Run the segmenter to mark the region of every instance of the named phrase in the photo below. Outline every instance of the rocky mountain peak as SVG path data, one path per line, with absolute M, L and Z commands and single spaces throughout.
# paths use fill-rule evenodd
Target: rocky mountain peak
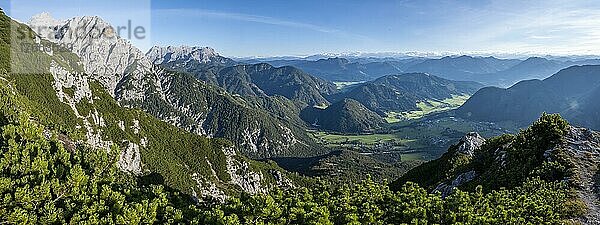
M 55 19 L 50 13 L 44 12 L 33 16 L 28 23 L 30 26 L 37 34 L 46 39 L 51 40 L 55 39 L 55 29 L 66 22 L 61 20 Z
M 600 201 L 598 185 L 598 174 L 600 174 L 597 164 L 600 160 L 600 133 L 591 130 L 586 128 L 580 128 L 571 126 L 564 139 L 563 143 L 555 147 L 557 148 L 548 151 L 563 150 L 565 154 L 573 163 L 574 169 L 577 179 L 572 180 L 577 188 L 577 193 L 589 209 L 587 212 L 579 221 L 583 224 L 594 224 L 600 220 L 600 207 L 596 203 Z M 550 157 L 548 161 L 557 160 Z
M 187 62 L 194 61 L 202 63 L 208 63 L 212 62 L 223 63 L 226 59 L 218 54 L 213 48 L 207 47 L 176 46 L 168 46 L 164 47 L 158 46 L 153 46 L 145 55 L 155 64 L 162 64 L 176 61 L 180 61 Z
M 81 63 L 83 64 L 84 72 L 100 82 L 106 89 L 110 93 L 114 95 L 116 91 L 118 83 L 127 75 L 141 76 L 145 74 L 151 73 L 153 69 L 152 64 L 141 51 L 134 46 L 127 40 L 119 37 L 116 31 L 108 22 L 97 16 L 87 16 L 71 18 L 65 21 L 61 21 L 54 19 L 47 13 L 33 16 L 28 25 L 43 38 L 62 46 L 79 56 Z M 40 29 L 45 27 L 49 29 Z

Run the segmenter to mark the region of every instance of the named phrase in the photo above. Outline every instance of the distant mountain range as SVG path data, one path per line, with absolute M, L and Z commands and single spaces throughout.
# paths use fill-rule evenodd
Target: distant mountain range
M 531 57 L 505 70 L 504 70 L 489 74 L 484 74 L 476 77 L 475 79 L 483 83 L 492 84 L 501 87 L 508 87 L 522 80 L 535 79 L 544 79 L 564 68 L 574 65 L 578 65 L 599 64 L 599 62 L 591 60 L 583 61 L 564 61 L 552 60 L 536 57 Z
M 343 58 L 331 58 L 327 59 L 322 59 L 315 61 L 305 61 L 291 65 L 322 78 L 333 81 L 367 81 L 383 75 L 399 73 L 402 70 L 392 63 L 384 62 L 380 62 L 365 64 L 353 62 Z M 374 66 L 374 64 L 378 64 L 380 66 Z
M 436 75 L 447 79 L 456 80 L 467 80 L 472 81 L 477 80 L 476 74 L 486 74 L 501 71 L 519 63 L 519 60 L 502 60 L 491 57 L 485 58 L 480 58 L 468 56 L 451 57 L 449 56 L 438 59 L 430 59 L 409 67 L 405 70 L 412 72 L 423 72 Z
M 492 57 L 484 58 L 464 56 L 452 57 L 449 56 L 438 59 L 430 59 L 409 67 L 406 70 L 410 72 L 424 72 L 454 80 L 472 80 L 474 75 L 492 73 L 507 69 L 519 63 L 521 60 L 503 60 Z
M 315 61 L 320 59 L 337 58 L 345 58 L 351 61 L 360 61 L 364 60 L 373 61 L 392 61 L 406 59 L 422 58 L 427 59 L 433 59 L 447 57 L 457 57 L 463 55 L 468 55 L 480 58 L 487 58 L 491 56 L 508 59 L 519 59 L 523 60 L 532 57 L 540 57 L 554 60 L 565 61 L 579 61 L 600 58 L 600 55 L 572 55 L 560 56 L 518 53 L 506 53 L 498 52 L 480 53 L 474 52 L 470 53 L 442 52 L 422 52 L 412 51 L 410 52 L 357 52 L 335 53 L 324 53 L 305 56 L 295 56 L 291 55 L 287 56 L 259 57 L 260 56 L 240 57 L 233 57 L 234 60 L 245 63 L 250 62 L 256 63 L 273 61 L 278 60 L 302 60 Z
M 533 79 L 543 79 L 557 72 L 561 69 L 574 65 L 591 65 L 600 64 L 600 60 L 593 60 L 593 59 L 574 61 L 570 60 L 562 61 L 537 57 L 531 57 L 524 60 L 514 59 L 500 59 L 493 57 L 476 57 L 464 56 L 452 57 L 449 56 L 438 59 L 430 59 L 408 67 L 404 71 L 411 72 L 425 72 L 451 80 L 474 81 L 493 86 L 504 87 L 510 86 L 522 80 Z
M 564 69 L 548 78 L 541 80 L 532 80 L 522 81 L 506 89 L 494 87 L 487 87 L 480 90 L 476 93 L 462 106 L 455 111 L 458 116 L 474 120 L 493 121 L 513 121 L 524 124 L 532 122 L 543 112 L 560 114 L 574 124 L 585 126 L 594 129 L 600 129 L 599 109 L 600 89 L 600 66 L 589 65 L 591 66 L 575 66 Z
M 407 66 L 424 60 L 420 58 L 398 59 L 384 59 L 358 58 L 351 60 L 344 58 L 325 58 L 327 59 L 309 60 L 304 59 L 284 60 L 263 61 L 275 66 L 293 66 L 303 70 L 308 73 L 326 80 L 343 82 L 346 81 L 369 81 L 385 75 L 396 74 L 401 73 Z
M 240 61 L 244 63 L 264 62 L 276 66 L 293 66 L 301 69 L 311 74 L 326 80 L 343 82 L 354 81 L 370 81 L 386 75 L 413 72 L 427 73 L 451 80 L 464 81 L 473 81 L 492 86 L 507 87 L 519 81 L 529 79 L 543 79 L 557 72 L 561 69 L 574 65 L 600 65 L 600 59 L 595 59 L 571 57 L 532 57 L 525 59 L 501 59 L 493 57 L 478 57 L 462 55 L 463 56 L 447 56 L 440 58 L 407 57 L 397 58 L 350 57 L 346 58 L 305 58 L 261 60 L 256 59 Z
M 255 63 L 275 61 L 282 60 L 300 60 L 315 61 L 320 59 L 337 58 L 345 58 L 351 60 L 361 60 L 368 59 L 371 61 L 378 61 L 397 60 L 415 58 L 431 58 L 443 56 L 448 54 L 444 54 L 421 52 L 407 52 L 403 53 L 397 52 L 364 53 L 360 52 L 354 52 L 352 53 L 324 53 L 316 54 L 305 56 L 283 56 L 261 57 L 252 56 L 250 57 L 234 57 L 233 59 L 240 62 L 249 63 Z

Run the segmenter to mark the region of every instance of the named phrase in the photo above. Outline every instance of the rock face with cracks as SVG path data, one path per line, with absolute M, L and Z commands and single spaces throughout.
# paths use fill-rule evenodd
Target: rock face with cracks
M 142 109 L 157 118 L 191 132 L 209 137 L 220 137 L 232 140 L 240 147 L 240 151 L 254 158 L 265 158 L 277 156 L 289 156 L 296 152 L 313 150 L 305 145 L 310 139 L 303 131 L 272 116 L 266 111 L 248 106 L 239 96 L 230 95 L 223 90 L 217 89 L 197 79 L 189 74 L 172 72 L 152 63 L 157 60 L 188 60 L 196 62 L 231 60 L 220 56 L 210 48 L 180 47 L 155 47 L 148 53 L 155 56 L 152 60 L 126 40 L 114 35 L 114 28 L 100 18 L 93 16 L 78 17 L 63 21 L 53 19 L 47 14 L 35 16 L 30 22 L 30 26 L 43 29 L 36 29 L 41 38 L 46 38 L 52 42 L 65 47 L 79 57 L 83 72 L 83 79 L 98 81 L 103 87 L 121 106 Z M 236 131 L 238 126 L 242 130 L 260 131 L 258 135 L 249 139 L 245 133 Z
M 459 142 L 460 144 L 458 148 L 458 152 L 472 157 L 476 149 L 480 148 L 485 142 L 485 139 L 481 137 L 478 133 L 474 132 L 470 132 L 462 138 L 461 138 Z
M 221 56 L 212 48 L 208 47 L 172 46 L 163 47 L 159 46 L 154 46 L 145 54 L 153 63 L 158 65 L 167 63 L 172 62 L 187 62 L 194 61 L 202 63 L 221 63 L 223 64 L 232 63 L 232 60 Z
M 103 131 L 109 123 L 116 122 L 121 132 L 132 128 L 137 135 L 142 128 L 138 121 L 105 121 L 105 116 L 92 108 L 91 112 L 80 113 L 77 106 L 81 103 L 93 105 L 98 96 L 94 96 L 91 87 L 92 82 L 96 82 L 121 105 L 127 107 L 139 107 L 159 118 L 190 131 L 197 131 L 211 137 L 214 131 L 202 132 L 205 124 L 214 125 L 206 118 L 210 116 L 218 118 L 211 110 L 207 97 L 206 107 L 198 107 L 206 111 L 189 110 L 190 104 L 181 101 L 181 94 L 163 89 L 171 86 L 175 75 L 156 66 L 143 53 L 126 40 L 117 36 L 113 27 L 107 22 L 96 16 L 77 17 L 66 20 L 56 20 L 46 13 L 33 17 L 28 24 L 40 37 L 64 48 L 77 56 L 77 63 L 84 70 L 75 72 L 55 64 L 51 65 L 50 71 L 54 79 L 53 87 L 59 99 L 70 107 L 78 118 L 83 119 L 86 141 L 89 146 L 95 148 L 110 149 L 115 143 L 106 140 Z M 244 159 L 235 157 L 235 148 L 225 148 L 224 152 L 227 157 L 227 172 L 232 179 L 228 183 L 246 192 L 255 193 L 265 193 L 271 184 L 264 182 L 264 176 L 275 176 L 255 171 Z M 133 140 L 123 137 L 119 155 L 118 166 L 123 171 L 138 175 L 145 174 L 142 149 L 148 148 L 148 139 L 143 137 L 139 140 Z M 223 187 L 211 183 L 209 178 L 196 176 L 199 185 L 196 194 L 221 197 L 223 192 L 216 190 Z M 181 51 L 189 52 L 199 60 L 206 60 L 217 55 L 213 50 L 206 48 L 185 48 Z M 148 102 L 155 103 L 159 101 L 165 108 L 164 115 L 155 114 L 147 108 Z M 232 99 L 227 98 L 220 93 L 215 93 L 216 97 L 235 104 Z M 291 135 L 285 132 L 288 127 L 283 127 L 281 134 L 287 137 Z M 198 123 L 193 125 L 189 124 L 191 118 Z M 212 130 L 222 130 L 223 128 L 211 127 Z M 179 124 L 182 120 L 188 122 Z M 66 89 L 70 90 L 67 94 Z
M 97 16 L 89 16 L 77 17 L 63 21 L 53 19 L 47 14 L 42 14 L 32 18 L 28 25 L 42 37 L 61 46 L 67 47 L 69 50 L 77 55 L 82 63 L 85 73 L 91 76 L 102 84 L 113 97 L 117 90 L 119 83 L 127 76 L 136 76 L 140 77 L 148 73 L 152 73 L 152 64 L 148 58 L 138 49 L 132 45 L 128 41 L 117 36 L 116 32 L 111 25 Z

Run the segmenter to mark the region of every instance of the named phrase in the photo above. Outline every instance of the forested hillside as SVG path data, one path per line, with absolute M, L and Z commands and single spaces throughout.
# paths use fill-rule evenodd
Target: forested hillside
M 258 97 L 280 95 L 292 100 L 303 102 L 310 105 L 328 105 L 329 103 L 325 97 L 337 91 L 333 83 L 320 79 L 291 66 L 275 67 L 266 63 L 260 63 L 249 65 L 234 65 L 231 60 L 218 55 L 214 52 L 203 54 L 204 58 L 198 57 L 193 57 L 194 52 L 184 51 L 187 47 L 170 47 L 163 51 L 158 52 L 159 47 L 154 47 L 147 54 L 156 64 L 168 69 L 192 74 L 197 78 L 208 83 L 222 87 L 229 92 L 245 96 L 260 96 Z
M 269 95 L 267 96 L 279 95 L 284 96 L 292 100 L 304 102 L 310 105 L 326 105 L 330 103 L 324 97 L 337 92 L 333 83 L 314 77 L 298 69 L 289 66 L 277 68 L 265 63 L 250 65 L 243 65 L 226 68 L 218 72 L 217 79 L 220 85 L 232 92 L 244 95 Z M 254 92 L 245 93 L 249 87 L 239 87 L 240 84 L 249 86 L 254 85 L 259 88 L 258 93 Z M 237 79 L 244 79 L 241 81 L 234 81 Z
M 432 75 L 421 73 L 408 73 L 406 74 L 390 75 L 379 78 L 375 80 L 358 85 L 350 90 L 346 92 L 335 95 L 331 97 L 332 101 L 345 98 L 350 98 L 359 102 L 371 110 L 383 115 L 387 112 L 394 111 L 403 111 L 418 110 L 417 103 L 429 100 L 443 100 L 458 95 L 472 94 L 479 89 L 482 85 L 474 82 L 462 82 L 446 80 Z
M 572 190 L 565 183 L 537 178 L 528 178 L 514 188 L 491 191 L 478 187 L 472 192 L 455 191 L 443 199 L 439 193 L 428 194 L 426 190 L 413 183 L 407 183 L 396 191 L 392 191 L 384 184 L 376 184 L 368 178 L 363 182 L 336 187 L 326 183 L 322 183 L 306 188 L 274 190 L 266 194 L 251 195 L 245 194 L 228 199 L 224 205 L 207 202 L 196 204 L 189 197 L 156 183 L 154 179 L 149 183 L 143 179 L 137 181 L 130 176 L 119 171 L 116 162 L 115 147 L 110 151 L 103 149 L 95 150 L 82 147 L 70 148 L 68 143 L 52 130 L 48 130 L 29 119 L 27 115 L 11 110 L 14 98 L 3 97 L 1 133 L 0 193 L 4 196 L 5 201 L 0 209 L 0 221 L 12 223 L 75 223 L 80 221 L 110 223 L 138 222 L 145 223 L 242 224 L 268 223 L 273 224 L 291 224 L 404 223 L 492 223 L 496 224 L 515 223 L 561 223 L 582 214 L 584 210 L 581 205 L 575 204 Z M 535 126 L 530 129 L 536 132 L 552 132 L 547 126 Z
M 353 133 L 368 132 L 382 127 L 385 122 L 378 114 L 368 109 L 358 101 L 351 99 L 345 99 L 333 104 L 325 109 L 310 107 L 305 108 L 300 115 L 303 120 L 317 128 L 334 131 L 345 133 Z

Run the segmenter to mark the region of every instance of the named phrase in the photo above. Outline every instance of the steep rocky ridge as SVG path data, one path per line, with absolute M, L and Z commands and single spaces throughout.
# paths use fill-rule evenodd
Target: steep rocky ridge
M 120 150 L 118 165 L 121 170 L 142 176 L 148 173 L 157 172 L 164 176 L 166 184 L 193 195 L 219 197 L 237 190 L 253 193 L 264 192 L 276 183 L 267 181 L 275 178 L 266 179 L 274 174 L 268 170 L 277 170 L 277 167 L 256 167 L 256 162 L 249 163 L 247 159 L 237 157 L 230 143 L 220 139 L 210 139 L 189 133 L 163 122 L 139 110 L 121 107 L 115 99 L 131 101 L 146 100 L 147 95 L 138 95 L 142 98 L 118 98 L 120 84 L 139 75 L 144 78 L 134 81 L 138 84 L 148 84 L 158 77 L 156 73 L 146 77 L 145 73 L 153 71 L 153 67 L 137 67 L 137 61 L 147 64 L 145 59 L 136 59 L 140 54 L 133 49 L 129 49 L 135 54 L 123 56 L 134 58 L 133 65 L 124 66 L 120 64 L 108 69 L 109 65 L 99 64 L 91 58 L 98 57 L 111 61 L 120 58 L 115 50 L 103 51 L 103 45 L 96 46 L 95 40 L 76 42 L 98 51 L 80 59 L 75 53 L 86 55 L 85 48 L 72 47 L 73 53 L 66 51 L 47 53 L 41 45 L 48 45 L 55 49 L 62 49 L 37 35 L 31 35 L 31 39 L 12 39 L 20 42 L 3 41 L 2 49 L 9 49 L 8 43 L 18 45 L 23 42 L 40 44 L 39 50 L 25 55 L 11 55 L 13 61 L 2 69 L 2 98 L 17 106 L 16 111 L 29 114 L 32 118 L 49 127 L 63 133 L 72 147 L 74 143 L 102 149 Z M 3 14 L 0 15 L 3 40 L 10 39 L 17 32 L 33 33 L 29 27 L 15 22 Z M 13 67 L 23 67 L 34 55 L 41 66 L 42 74 L 5 73 Z M 88 22 L 102 23 L 92 17 L 82 17 L 79 22 L 71 21 L 67 24 L 75 24 Z M 120 41 L 113 42 L 107 41 L 108 45 L 114 47 L 119 46 Z M 80 65 L 81 68 L 64 68 L 65 65 Z M 151 88 L 161 88 L 160 84 L 154 83 Z M 123 72 L 123 75 L 116 74 L 109 76 L 113 72 Z M 8 59 L 7 53 L 1 58 Z M 53 40 L 58 44 L 63 40 Z M 132 92 L 139 91 L 131 88 Z
M 87 77 L 100 82 L 107 92 L 111 94 L 121 105 L 133 108 L 140 108 L 161 119 L 191 132 L 212 137 L 223 137 L 234 141 L 241 147 L 240 151 L 257 158 L 298 154 L 313 154 L 310 140 L 300 129 L 272 117 L 266 112 L 260 109 L 251 108 L 235 97 L 217 88 L 199 81 L 189 75 L 168 71 L 156 66 L 140 51 L 125 40 L 113 34 L 114 30 L 109 24 L 97 17 L 78 17 L 66 21 L 50 30 L 56 33 L 43 35 L 55 37 L 49 40 L 67 47 L 80 58 Z M 192 58 L 203 60 L 209 55 L 207 49 L 188 49 L 192 53 L 202 51 Z M 33 24 L 38 20 L 32 20 Z
M 162 47 L 160 46 L 154 46 L 145 54 L 153 63 L 158 65 L 163 64 L 174 62 L 175 63 L 189 63 L 194 61 L 201 63 L 213 63 L 225 66 L 232 65 L 236 62 L 226 57 L 221 56 L 213 49 L 209 47 L 171 46 Z
M 563 150 L 567 156 L 573 160 L 574 171 L 577 173 L 575 177 L 574 182 L 578 191 L 578 195 L 584 202 L 588 209 L 587 213 L 579 220 L 584 224 L 595 224 L 600 222 L 600 139 L 600 133 L 583 128 L 570 127 L 569 132 L 566 136 L 565 141 L 557 147 Z

